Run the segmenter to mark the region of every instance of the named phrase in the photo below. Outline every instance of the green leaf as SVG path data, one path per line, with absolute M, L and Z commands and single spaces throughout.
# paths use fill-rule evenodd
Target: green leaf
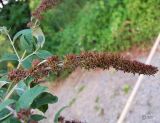
M 38 108 L 43 105 L 48 104 L 52 104 L 57 102 L 58 100 L 57 96 L 55 96 L 47 92 L 44 92 L 40 94 L 33 102 L 31 106 L 33 108 Z
M 5 81 L 1 81 L 0 79 L 0 88 L 5 85 L 9 83 L 10 82 Z
M 22 81 L 20 81 L 17 86 L 16 91 L 19 96 L 21 96 L 27 89 L 27 88 L 26 84 Z
M 43 50 L 39 50 L 36 54 L 39 58 L 44 59 L 49 58 L 47 57 L 53 56 L 52 53 L 48 52 L 50 51 Z
M 32 34 L 32 30 L 30 29 L 25 29 L 20 31 L 14 36 L 13 41 L 15 42 L 19 37 L 20 39 L 20 47 L 22 50 L 26 50 L 28 52 L 32 52 L 33 50 L 34 43 Z
M 4 108 L 5 110 L 5 107 L 15 102 L 14 100 L 8 99 L 6 100 L 2 102 L 1 102 L 0 106 L 0 110 L 1 112 Z
M 35 98 L 43 92 L 46 91 L 47 88 L 42 86 L 37 85 L 37 86 L 34 87 L 29 90 L 26 91 L 19 99 L 16 104 L 16 110 L 19 111 L 21 109 L 25 109 L 29 108 Z
M 31 38 L 32 34 L 32 30 L 30 29 L 25 29 L 23 30 L 22 30 L 16 33 L 14 37 L 13 36 L 13 41 L 17 40 L 21 35 L 26 35 L 29 40 L 33 39 Z
M 27 69 L 31 68 L 32 64 L 32 61 L 38 57 L 34 55 L 31 56 L 22 62 L 22 66 L 26 69 Z
M 5 110 L 4 108 L 1 112 L 0 110 L 0 119 L 4 118 L 5 116 L 6 118 L 6 114 L 7 115 L 11 112 L 9 110 L 5 108 Z M 0 121 L 2 122 L 1 119 Z
M 30 87 L 31 82 L 35 79 L 34 78 L 29 76 L 29 78 L 28 76 L 26 80 L 25 81 L 26 86 L 27 84 L 27 87 Z
M 35 27 L 37 28 L 32 29 L 32 34 L 35 38 L 36 36 L 37 42 L 37 47 L 38 47 L 42 48 L 45 42 L 45 37 L 40 27 Z
M 46 119 L 46 117 L 42 115 L 36 114 L 32 115 L 31 114 L 31 119 L 35 121 L 39 121 L 43 119 Z
M 28 52 L 32 52 L 33 50 L 33 45 L 27 41 L 27 40 L 23 34 L 20 38 L 20 47 L 22 50 L 26 50 Z
M 10 116 L 5 119 L 0 122 L 2 123 L 21 123 L 18 119 L 13 117 L 14 116 Z
M 3 78 L 0 78 L 0 88 L 5 85 L 11 82 L 8 82 L 6 77 Z
M 6 88 L 0 88 L 0 98 L 4 98 L 5 95 L 7 90 Z
M 59 123 L 58 120 L 58 119 L 60 116 L 62 111 L 63 111 L 70 106 L 65 106 L 63 107 L 55 114 L 54 123 Z
M 6 61 L 10 61 L 15 60 L 13 61 L 18 61 L 18 59 L 16 55 L 14 54 L 5 53 L 0 60 L 0 62 Z
M 48 110 L 48 104 L 44 105 L 41 106 L 37 108 L 44 113 Z

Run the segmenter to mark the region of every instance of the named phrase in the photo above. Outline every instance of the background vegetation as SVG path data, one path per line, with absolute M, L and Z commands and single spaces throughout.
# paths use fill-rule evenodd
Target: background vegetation
M 160 29 L 159 23 L 160 19 L 160 0 L 98 0 L 62 0 L 56 7 L 44 14 L 44 19 L 40 22 L 46 37 L 46 44 L 45 49 L 50 51 L 54 54 L 60 55 L 64 55 L 70 53 L 78 53 L 85 50 L 100 51 L 120 51 L 125 50 L 129 48 L 134 44 L 140 45 L 143 43 L 147 43 L 151 41 L 155 38 L 158 33 Z M 34 10 L 40 1 L 41 0 L 25 0 L 21 1 L 9 0 L 9 3 L 3 7 L 0 11 L 0 26 L 6 26 L 13 31 L 9 33 L 14 34 L 21 29 L 26 28 L 26 23 L 30 20 L 31 11 Z M 6 48 L 6 42 L 3 36 L 3 40 L 0 40 L 0 45 L 5 47 L 0 49 L 0 55 L 3 54 L 3 48 Z

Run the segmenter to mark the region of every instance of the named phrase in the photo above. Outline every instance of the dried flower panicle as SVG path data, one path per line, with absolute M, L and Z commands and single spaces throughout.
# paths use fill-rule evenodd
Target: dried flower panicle
M 158 68 L 151 65 L 146 65 L 142 63 L 135 61 L 128 60 L 117 54 L 107 53 L 86 52 L 85 52 L 84 52 L 79 55 L 75 55 L 71 54 L 72 55 L 66 55 L 62 61 L 58 56 L 53 56 L 46 59 L 46 62 L 44 62 L 41 64 L 40 65 L 40 60 L 34 60 L 32 63 L 32 68 L 31 68 L 28 70 L 20 70 L 20 69 L 9 72 L 8 76 L 9 80 L 14 81 L 12 82 L 17 82 L 23 79 L 28 76 L 34 77 L 35 78 L 34 82 L 37 82 L 45 77 L 49 75 L 50 71 L 51 72 L 57 73 L 64 70 L 69 69 L 73 70 L 79 67 L 87 69 L 96 69 L 94 68 L 108 69 L 111 67 L 115 68 L 116 70 L 120 70 L 126 72 L 135 74 L 135 73 L 147 75 L 154 75 L 158 70 Z
M 17 83 L 18 82 L 28 76 L 29 72 L 28 74 L 28 71 L 19 69 L 14 70 L 10 71 L 8 75 L 8 79 L 12 81 Z
M 60 60 L 58 56 L 51 56 L 53 57 L 48 57 L 47 60 L 46 65 L 51 68 L 52 72 L 57 72 L 61 70 L 60 66 L 59 65 Z
M 48 10 L 49 9 L 50 9 L 57 4 L 59 0 L 41 0 L 41 2 L 37 9 L 32 13 L 32 17 L 33 16 L 37 19 L 39 20 L 42 19 L 42 13 Z
M 44 77 L 48 76 L 50 71 L 51 70 L 46 69 L 49 67 L 45 64 L 40 64 L 39 66 L 40 61 L 38 60 L 34 60 L 32 63 L 32 67 L 33 68 L 29 69 L 28 74 L 29 72 L 29 76 L 34 77 L 35 81 L 34 79 L 34 82 L 38 82 L 38 80 L 40 80 Z
M 122 71 L 135 74 L 136 73 L 140 74 L 151 75 L 155 74 L 158 70 L 157 67 L 155 67 L 151 65 L 146 65 L 142 63 L 135 61 L 133 61 L 125 59 L 121 56 L 117 54 L 108 53 L 104 53 L 88 52 L 84 52 L 79 55 L 68 55 L 65 57 L 64 68 L 69 69 L 73 69 L 79 66 L 86 69 L 93 69 L 97 68 L 108 69 L 111 67 L 115 68 L 117 70 L 122 70 Z

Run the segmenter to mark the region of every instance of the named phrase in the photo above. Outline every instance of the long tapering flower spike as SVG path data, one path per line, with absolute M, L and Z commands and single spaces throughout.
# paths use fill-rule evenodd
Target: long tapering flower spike
M 107 53 L 101 52 L 103 53 L 91 52 L 84 52 L 78 55 L 73 54 L 67 55 L 63 58 L 65 59 L 61 59 L 57 56 L 52 56 L 48 58 L 42 64 L 38 64 L 41 62 L 37 60 L 33 61 L 32 69 L 31 67 L 28 71 L 24 70 L 15 70 L 10 72 L 8 76 L 10 80 L 14 80 L 17 81 L 27 76 L 31 76 L 35 78 L 35 81 L 37 81 L 42 78 L 47 76 L 50 72 L 54 72 L 56 73 L 65 70 L 69 69 L 73 70 L 79 67 L 89 70 L 90 69 L 100 68 L 106 70 L 107 70 L 111 67 L 115 68 L 116 70 L 120 70 L 128 73 L 150 75 L 154 75 L 158 70 L 158 68 L 151 65 L 147 65 L 143 63 L 137 62 L 139 61 L 134 61 L 126 59 L 120 55 L 119 54 Z

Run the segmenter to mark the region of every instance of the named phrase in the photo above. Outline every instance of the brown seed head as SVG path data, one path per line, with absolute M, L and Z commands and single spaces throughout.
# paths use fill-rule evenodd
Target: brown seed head
M 10 71 L 8 75 L 8 79 L 12 81 L 17 83 L 18 82 L 23 79 L 27 76 L 28 76 L 29 73 L 27 72 L 29 71 L 17 69 L 15 70 Z

